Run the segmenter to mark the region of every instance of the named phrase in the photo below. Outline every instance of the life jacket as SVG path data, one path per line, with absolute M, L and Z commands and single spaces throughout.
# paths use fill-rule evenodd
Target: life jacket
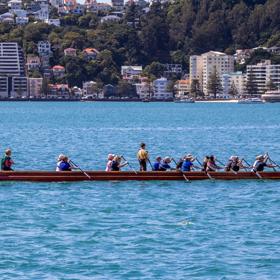
M 7 156 L 6 155 L 3 159 L 2 157 L 1 164 L 1 170 L 12 170 L 11 166 L 12 166 L 11 158 Z
M 264 162 L 260 161 L 256 161 L 254 164 L 253 170 L 256 172 L 257 171 L 264 171 L 264 167 L 268 165 Z
M 238 172 L 240 168 L 238 165 L 239 164 L 235 161 L 229 160 L 229 161 L 225 169 L 225 171 L 229 171 L 228 172 L 231 170 L 236 171 L 234 172 Z
M 119 164 L 117 161 L 112 161 L 111 168 L 112 171 L 120 171 Z

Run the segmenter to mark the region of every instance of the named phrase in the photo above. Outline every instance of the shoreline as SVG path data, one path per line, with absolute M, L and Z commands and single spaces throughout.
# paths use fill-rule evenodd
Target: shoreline
M 8 99 L 4 98 L 6 99 L 0 99 L 0 102 L 86 102 L 84 103 L 93 102 L 134 102 L 151 103 L 160 102 L 167 103 L 165 102 L 173 103 L 177 103 L 173 101 L 175 100 L 149 100 L 149 101 L 137 99 L 97 99 L 85 100 L 73 98 L 65 99 L 58 98 L 44 99 L 33 99 L 35 98 L 29 99 L 27 98 L 23 99 L 19 98 L 15 99 Z M 195 103 L 236 103 L 239 101 L 236 99 L 230 99 L 226 100 L 222 99 L 218 99 L 214 100 L 198 100 L 194 102 Z M 183 102 L 180 103 L 187 104 L 193 104 L 194 103 Z

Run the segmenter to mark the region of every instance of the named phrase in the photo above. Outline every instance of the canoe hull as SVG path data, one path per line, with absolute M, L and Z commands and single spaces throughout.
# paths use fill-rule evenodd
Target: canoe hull
M 78 171 L 66 172 L 44 171 L 2 171 L 0 174 L 0 181 L 20 181 L 43 182 L 64 182 L 87 181 L 125 181 L 129 180 L 140 181 L 181 181 L 185 179 L 182 173 L 178 171 L 164 172 L 137 172 L 137 174 L 133 172 L 116 172 L 94 171 L 85 171 L 91 177 L 89 178 L 83 173 Z M 209 172 L 208 176 L 205 172 L 184 172 L 185 177 L 191 181 L 196 180 L 208 180 L 211 178 L 215 180 L 232 180 L 251 179 L 260 180 L 256 173 L 252 172 L 240 172 L 236 174 L 232 172 Z M 259 172 L 260 177 L 263 179 L 280 180 L 280 172 Z

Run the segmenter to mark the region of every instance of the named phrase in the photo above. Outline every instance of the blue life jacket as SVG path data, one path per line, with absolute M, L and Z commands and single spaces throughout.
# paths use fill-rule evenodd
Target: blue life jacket
M 120 163 L 116 161 L 112 161 L 111 168 L 112 171 L 120 171 L 119 164 Z
M 188 161 L 185 160 L 182 165 L 182 171 L 191 171 L 191 166 L 192 168 L 193 164 L 192 162 L 188 160 Z
M 170 165 L 166 163 L 162 163 L 161 165 L 160 163 L 160 167 L 159 170 L 162 171 L 166 171 L 167 169 L 171 169 L 171 166 Z
M 61 171 L 71 171 L 71 165 L 67 162 L 61 161 L 63 162 L 60 162 L 59 166 L 58 166 Z
M 160 162 L 155 162 L 153 165 L 153 170 L 155 171 L 159 171 L 160 167 Z

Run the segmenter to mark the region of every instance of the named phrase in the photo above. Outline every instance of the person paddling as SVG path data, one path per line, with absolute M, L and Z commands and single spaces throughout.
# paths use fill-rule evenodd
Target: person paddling
M 188 172 L 195 168 L 199 168 L 195 166 L 194 167 L 193 161 L 196 159 L 190 154 L 189 154 L 185 156 L 182 164 L 181 170 L 185 172 Z
M 137 154 L 137 158 L 139 162 L 140 167 L 140 171 L 147 171 L 147 162 L 149 159 L 148 150 L 147 152 L 145 143 L 141 143 L 140 146 L 140 148 Z
M 107 156 L 108 161 L 107 162 L 105 171 L 108 171 L 106 172 L 111 171 L 112 171 L 112 164 L 114 157 L 114 155 L 112 154 L 108 154 L 108 158 Z
M 112 161 L 111 167 L 111 171 L 121 171 L 121 168 L 129 164 L 127 163 L 129 162 L 124 161 L 126 162 L 122 162 L 122 157 L 118 156 L 115 156 Z
M 7 149 L 5 152 L 5 154 L 1 161 L 1 170 L 6 171 L 13 171 L 12 166 L 14 163 L 14 162 L 11 157 L 12 153 L 11 149 Z
M 266 167 L 270 168 L 274 168 L 278 166 L 272 164 L 268 164 L 267 161 L 270 158 L 266 155 L 259 155 L 258 157 L 257 155 L 255 162 L 254 162 L 252 171 L 256 172 L 260 172 L 264 171 L 265 166 Z
M 160 171 L 164 171 L 171 170 L 172 168 L 170 165 L 171 161 L 172 161 L 170 157 L 165 157 L 160 165 L 159 170 Z
M 159 171 L 160 169 L 160 167 L 162 159 L 160 156 L 157 156 L 153 165 L 153 171 Z
M 58 158 L 57 167 L 56 166 L 56 171 L 73 171 L 71 170 L 75 168 L 69 163 L 69 161 L 68 157 L 62 154 L 60 154 Z
M 216 171 L 220 169 L 222 169 L 222 167 L 220 167 L 216 164 L 215 157 L 212 155 L 211 155 L 208 160 L 207 163 L 206 171 L 208 172 L 211 171 Z
M 205 156 L 203 162 L 202 166 L 201 171 L 204 171 L 204 173 L 207 169 L 207 165 L 210 157 L 209 156 Z
M 236 172 L 240 171 L 240 169 L 244 168 L 244 167 L 241 160 L 240 160 L 238 156 L 231 156 L 228 161 L 228 162 L 225 167 L 225 171 L 230 172 L 228 171 L 232 171 Z

